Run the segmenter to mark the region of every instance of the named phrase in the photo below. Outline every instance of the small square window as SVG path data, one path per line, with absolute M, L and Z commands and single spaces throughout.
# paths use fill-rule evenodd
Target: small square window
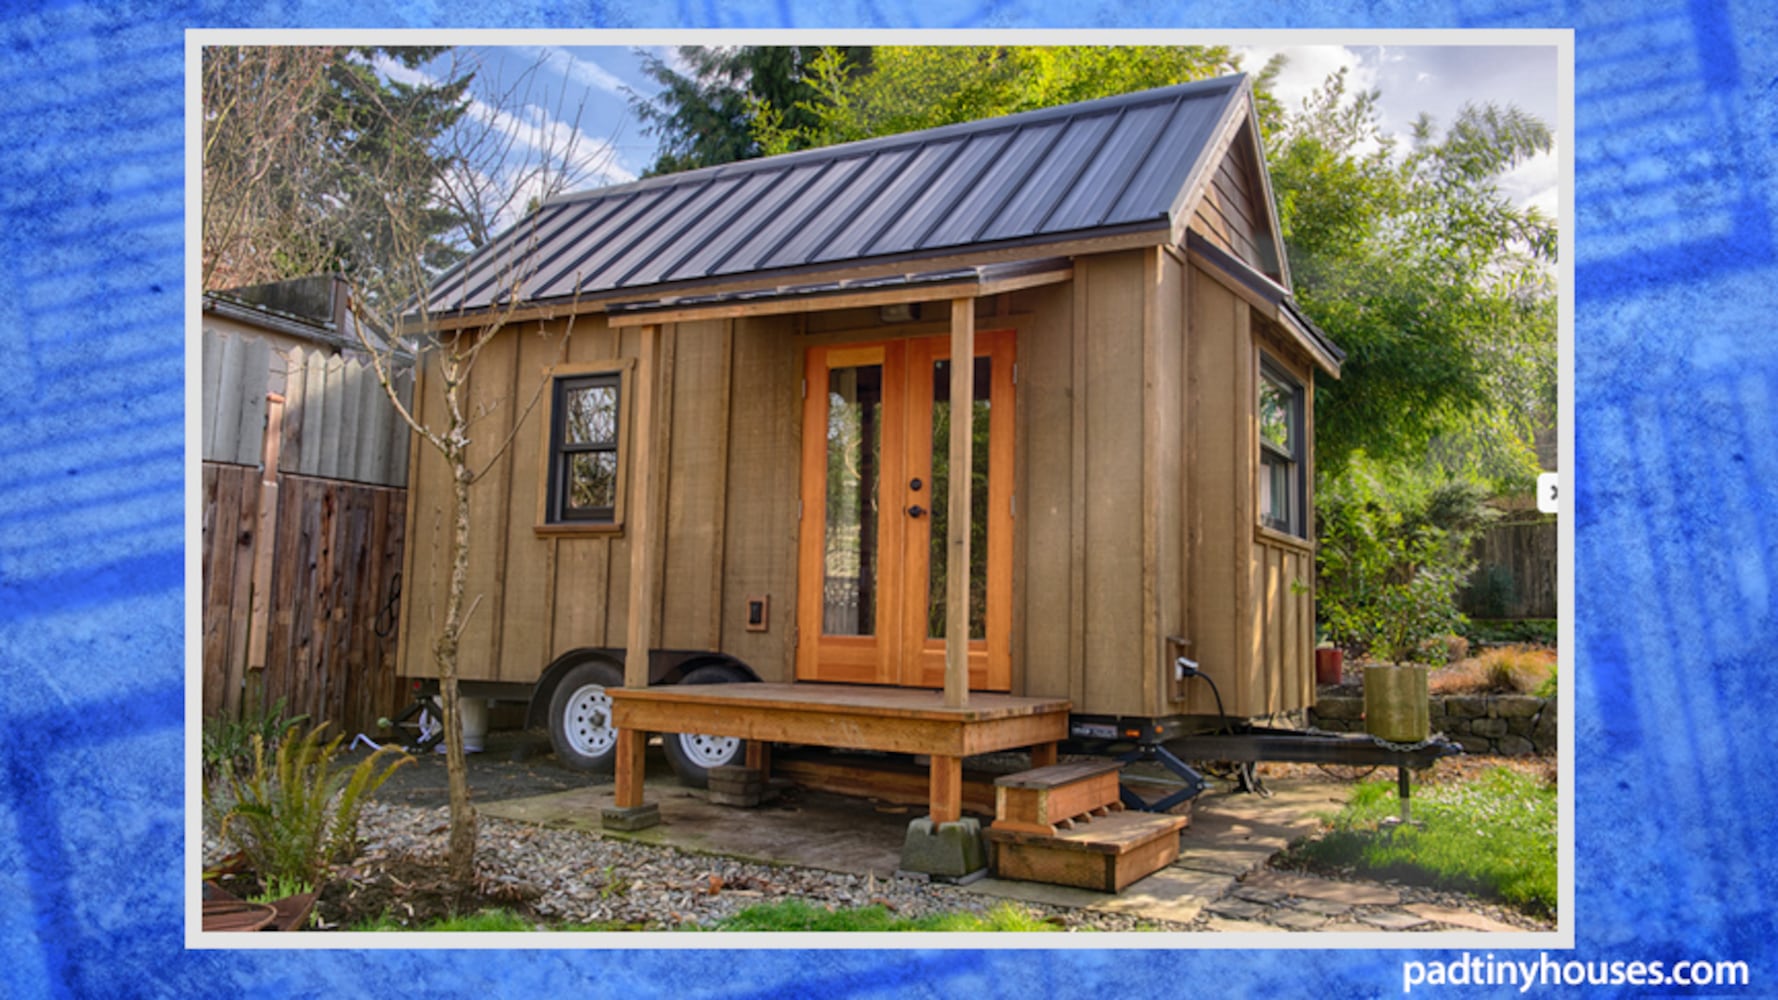
M 1301 537 L 1306 536 L 1304 461 L 1303 434 L 1304 393 L 1301 385 L 1267 359 L 1262 359 L 1258 406 L 1260 461 L 1259 488 L 1259 512 L 1262 523 L 1272 529 Z
M 622 377 L 620 372 L 557 377 L 553 386 L 548 464 L 547 523 L 615 524 L 620 486 Z

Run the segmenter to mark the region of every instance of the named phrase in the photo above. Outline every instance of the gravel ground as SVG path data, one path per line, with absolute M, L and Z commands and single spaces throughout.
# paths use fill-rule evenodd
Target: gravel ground
M 956 911 L 986 912 L 1001 901 L 953 886 L 905 876 L 882 879 L 683 852 L 670 847 L 636 844 L 580 830 L 548 828 L 484 816 L 479 823 L 477 891 L 466 896 L 452 887 L 442 870 L 449 816 L 438 784 L 443 762 L 426 761 L 410 769 L 365 805 L 360 827 L 364 851 L 323 894 L 316 911 L 319 929 L 341 929 L 384 914 L 404 924 L 492 906 L 504 907 L 542 925 L 589 924 L 625 929 L 671 930 L 706 926 L 759 903 L 793 899 L 832 908 L 878 904 L 909 918 Z M 1213 901 L 1190 925 L 1111 913 L 1022 902 L 1017 904 L 1063 930 L 1210 930 L 1220 903 L 1246 902 L 1243 920 L 1291 928 L 1304 903 L 1234 883 L 1221 900 Z M 483 756 L 473 766 L 477 797 L 499 788 L 498 799 L 553 790 L 587 780 L 528 754 Z M 1464 895 L 1393 883 L 1404 904 L 1429 903 L 1481 914 L 1515 927 L 1544 930 L 1553 925 Z M 1463 780 L 1469 770 L 1501 764 L 1503 760 L 1446 760 L 1422 779 Z M 1268 777 L 1314 776 L 1312 765 L 1264 765 Z M 208 830 L 203 858 L 209 867 L 223 861 L 223 847 Z M 1506 765 L 1553 772 L 1552 763 L 1527 760 Z M 1340 919 L 1362 919 L 1368 908 L 1358 907 Z M 1445 925 L 1427 924 L 1415 930 L 1443 930 Z

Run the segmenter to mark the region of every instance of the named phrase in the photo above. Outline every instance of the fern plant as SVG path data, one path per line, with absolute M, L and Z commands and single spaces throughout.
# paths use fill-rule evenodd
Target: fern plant
M 337 762 L 343 735 L 323 742 L 324 723 L 301 733 L 289 733 L 277 745 L 268 761 L 265 737 L 253 734 L 250 766 L 228 776 L 234 801 L 224 813 L 220 835 L 243 853 L 263 882 L 304 892 L 318 889 L 331 863 L 348 860 L 357 850 L 357 823 L 365 798 L 383 784 L 396 770 L 414 760 L 393 747 L 383 747 L 352 767 Z

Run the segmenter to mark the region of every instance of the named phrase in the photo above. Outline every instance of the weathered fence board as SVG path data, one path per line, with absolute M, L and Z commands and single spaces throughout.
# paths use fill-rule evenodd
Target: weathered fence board
M 1501 524 L 1489 527 L 1474 541 L 1470 556 L 1478 564 L 1461 599 L 1462 610 L 1473 618 L 1492 619 L 1553 618 L 1557 617 L 1557 523 L 1553 521 Z
M 280 483 L 279 512 L 272 589 L 276 601 L 264 687 L 267 700 L 285 699 L 287 711 L 330 721 L 347 732 L 374 731 L 378 717 L 392 714 L 400 708 L 395 665 L 396 640 L 391 603 L 401 565 L 400 538 L 405 510 L 405 493 L 397 490 L 288 475 Z
M 202 457 L 206 461 L 255 466 L 261 463 L 268 391 L 282 393 L 286 401 L 279 471 L 387 486 L 406 485 L 408 430 L 387 400 L 374 368 L 367 360 L 296 347 L 281 350 L 256 337 L 206 330 L 203 336 L 202 401 Z M 411 375 L 404 371 L 396 375 L 405 401 L 411 399 Z
M 248 650 L 248 615 L 253 555 L 253 532 L 257 509 L 259 472 L 251 467 L 205 463 L 202 472 L 203 498 L 202 617 L 203 715 L 236 714 L 241 709 L 242 686 Z

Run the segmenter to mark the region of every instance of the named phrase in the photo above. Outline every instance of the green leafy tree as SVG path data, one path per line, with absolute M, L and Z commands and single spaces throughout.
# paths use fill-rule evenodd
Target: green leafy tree
M 757 101 L 750 108 L 755 138 L 767 153 L 778 153 L 1004 115 L 1216 76 L 1234 71 L 1238 64 L 1227 47 L 885 46 L 872 50 L 868 67 L 845 49 L 824 49 L 807 63 L 808 95 L 791 104 Z
M 678 47 L 677 57 L 688 69 L 683 72 L 653 53 L 643 52 L 643 71 L 662 88 L 651 97 L 631 91 L 630 103 L 647 133 L 658 137 L 657 159 L 647 173 L 658 175 L 737 161 L 764 155 L 752 129 L 757 107 L 794 109 L 814 98 L 804 72 L 810 61 L 823 54 L 819 47 L 779 46 L 746 46 L 726 48 Z M 871 57 L 869 47 L 841 48 L 851 73 L 867 73 Z M 789 127 L 805 125 L 798 112 L 789 111 Z
M 1557 237 L 1552 219 L 1513 205 L 1497 186 L 1504 173 L 1552 145 L 1548 126 L 1522 111 L 1485 104 L 1466 106 L 1442 134 L 1423 116 L 1403 150 L 1378 127 L 1375 92 L 1350 92 L 1342 71 L 1294 112 L 1275 112 L 1267 154 L 1297 294 L 1305 309 L 1348 354 L 1340 380 L 1317 387 L 1317 464 L 1325 479 L 1339 474 L 1358 451 L 1385 462 L 1420 464 L 1430 456 L 1445 470 L 1517 485 L 1536 471 L 1531 445 L 1536 422 L 1554 412 L 1556 312 L 1551 275 Z

